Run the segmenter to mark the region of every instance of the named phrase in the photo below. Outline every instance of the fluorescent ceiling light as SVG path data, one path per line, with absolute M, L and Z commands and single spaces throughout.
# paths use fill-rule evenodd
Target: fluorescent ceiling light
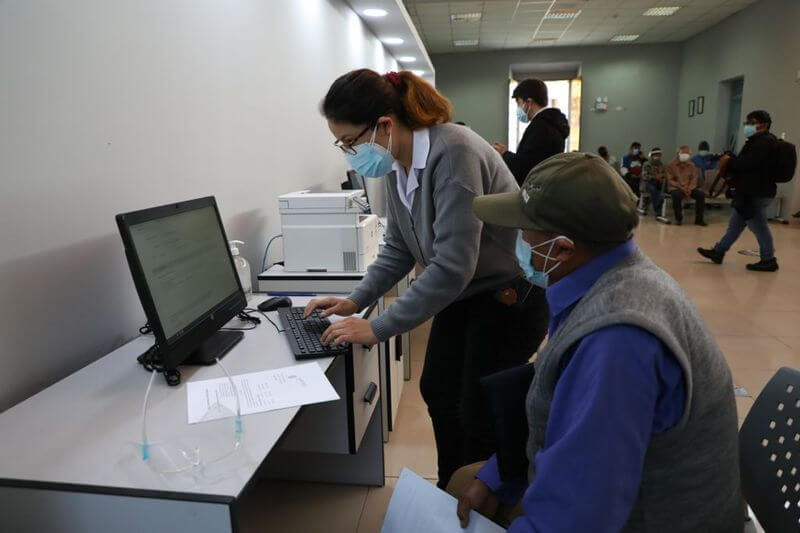
M 371 9 L 366 9 L 362 12 L 364 16 L 371 17 L 383 17 L 387 15 L 388 13 L 386 10 L 382 9 L 375 9 L 369 8 Z
M 556 38 L 537 38 L 532 40 L 534 43 L 547 44 L 554 43 L 559 40 Z
M 415 69 L 417 70 L 411 70 L 412 73 L 418 76 L 422 76 L 425 72 L 424 70 Z
M 649 9 L 642 14 L 645 16 L 671 16 L 681 8 L 677 6 L 671 7 L 655 7 Z
M 453 42 L 454 46 L 474 46 L 478 45 L 479 41 L 479 40 L 475 39 L 471 39 L 469 40 L 454 40 Z
M 613 37 L 612 37 L 610 41 L 615 42 L 628 42 L 636 40 L 639 36 L 638 34 L 630 35 L 623 34 L 621 35 L 617 35 Z
M 556 10 L 552 10 L 547 13 L 544 18 L 552 20 L 566 20 L 574 18 L 578 16 L 581 12 L 581 10 L 559 9 Z
M 403 63 L 411 63 L 416 61 L 416 57 L 412 56 L 402 56 L 398 58 L 398 62 L 399 61 Z
M 451 22 L 456 23 L 471 23 L 480 21 L 482 16 L 482 12 L 473 12 L 469 13 L 450 14 Z
M 399 45 L 404 43 L 404 41 L 402 38 L 394 37 L 383 38 L 382 42 L 389 45 Z

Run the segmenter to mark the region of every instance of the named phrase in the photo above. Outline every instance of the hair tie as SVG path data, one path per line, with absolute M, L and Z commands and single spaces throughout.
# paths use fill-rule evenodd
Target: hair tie
M 391 71 L 383 75 L 384 78 L 396 88 L 400 88 L 402 84 L 402 80 L 399 74 L 395 71 Z

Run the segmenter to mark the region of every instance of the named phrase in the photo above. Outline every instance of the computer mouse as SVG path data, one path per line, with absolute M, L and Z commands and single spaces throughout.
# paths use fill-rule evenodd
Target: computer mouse
M 289 297 L 285 296 L 281 296 L 279 297 L 273 297 L 266 300 L 258 305 L 258 309 L 263 312 L 268 312 L 273 311 L 281 307 L 292 307 L 292 301 Z

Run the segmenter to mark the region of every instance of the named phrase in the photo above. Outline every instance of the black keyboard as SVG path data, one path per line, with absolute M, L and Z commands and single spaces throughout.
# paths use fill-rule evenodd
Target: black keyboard
M 331 324 L 327 318 L 321 318 L 319 310 L 315 310 L 308 318 L 304 318 L 304 307 L 285 307 L 277 309 L 279 317 L 296 359 L 305 359 L 334 356 L 346 353 L 349 349 L 349 344 L 334 346 L 323 346 L 320 339 L 323 333 Z

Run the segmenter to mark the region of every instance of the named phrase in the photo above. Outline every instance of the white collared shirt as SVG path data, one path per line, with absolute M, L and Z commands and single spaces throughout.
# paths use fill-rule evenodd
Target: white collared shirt
M 419 186 L 418 178 L 420 171 L 426 167 L 428 157 L 430 150 L 430 140 L 429 129 L 426 128 L 413 131 L 412 146 L 412 170 L 411 175 L 407 175 L 405 170 L 401 164 L 395 161 L 393 165 L 393 169 L 396 173 L 397 179 L 397 188 L 399 195 L 401 201 L 410 212 L 412 208 L 416 190 Z

